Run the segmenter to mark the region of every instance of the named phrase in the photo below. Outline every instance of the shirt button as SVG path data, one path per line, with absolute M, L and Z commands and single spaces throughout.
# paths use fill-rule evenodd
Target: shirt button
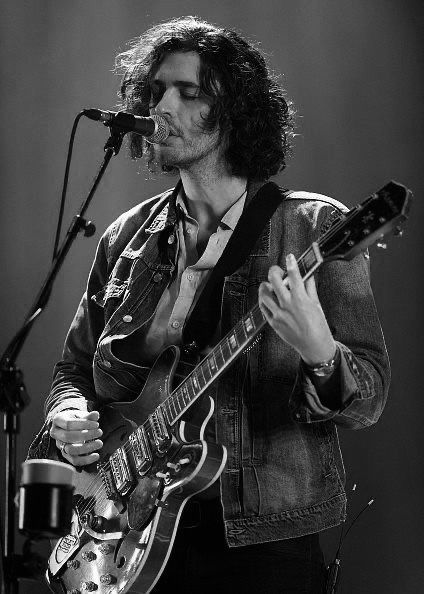
M 104 361 L 104 366 L 108 368 L 111 368 L 112 366 L 111 362 L 109 361 Z
M 174 235 L 170 235 L 168 238 L 168 244 L 173 244 L 175 240 L 175 236 Z
M 190 235 L 191 233 L 192 235 L 192 229 L 191 228 L 187 228 L 186 233 Z
M 164 276 L 160 273 L 156 273 L 153 278 L 153 281 L 156 282 L 156 283 L 161 281 L 163 277 Z
M 171 326 L 176 329 L 180 327 L 180 322 L 176 320 L 172 322 Z
M 132 321 L 132 319 L 133 319 L 131 315 L 124 315 L 126 316 L 122 316 L 124 317 L 122 318 L 124 322 L 128 323 Z
M 193 279 L 193 275 L 192 273 L 188 273 L 187 275 L 187 279 L 191 281 Z

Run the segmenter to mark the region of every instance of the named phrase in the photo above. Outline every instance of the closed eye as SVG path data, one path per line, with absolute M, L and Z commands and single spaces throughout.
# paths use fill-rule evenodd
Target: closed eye
M 194 100 L 199 98 L 199 95 L 191 95 L 183 93 L 181 93 L 181 97 L 184 99 L 189 100 Z

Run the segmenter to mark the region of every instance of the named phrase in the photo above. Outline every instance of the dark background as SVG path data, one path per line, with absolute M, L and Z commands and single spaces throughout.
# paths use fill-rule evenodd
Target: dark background
M 402 239 L 390 239 L 387 251 L 372 249 L 372 282 L 392 363 L 393 378 L 389 402 L 377 426 L 357 432 L 340 431 L 350 487 L 354 481 L 359 485 L 349 504 L 353 515 L 373 496 L 376 504 L 363 516 L 345 544 L 341 593 L 415 594 L 423 591 L 423 523 L 422 420 L 424 411 L 420 371 L 423 366 L 422 339 L 423 320 L 420 293 L 423 246 L 421 227 L 422 217 L 424 110 L 422 31 L 422 2 L 393 0 L 278 0 L 215 2 L 185 0 L 165 3 L 136 0 L 62 1 L 20 0 L 3 4 L 0 29 L 1 209 L 0 219 L 1 265 L 0 350 L 4 348 L 22 321 L 49 267 L 69 134 L 75 114 L 85 107 L 115 108 L 118 79 L 112 74 L 115 53 L 125 48 L 125 42 L 158 21 L 189 14 L 242 30 L 250 39 L 260 41 L 274 70 L 284 73 L 283 81 L 299 113 L 295 154 L 279 181 L 289 188 L 311 190 L 332 196 L 352 207 L 393 178 L 414 190 L 415 202 Z M 98 238 L 109 223 L 124 210 L 174 184 L 172 179 L 148 180 L 143 165 L 131 162 L 124 149 L 111 165 L 88 212 L 98 227 L 94 239 L 77 239 L 58 278 L 48 308 L 36 324 L 19 358 L 32 402 L 23 414 L 18 459 L 23 462 L 30 439 L 42 423 L 42 404 L 49 389 L 52 367 L 60 356 L 63 340 L 84 287 Z M 66 216 L 66 227 L 87 192 L 102 157 L 107 129 L 84 119 L 77 135 Z M 336 549 L 337 529 L 324 536 L 324 544 L 329 560 Z M 25 582 L 20 592 L 47 593 L 45 584 Z M 0 435 L 1 461 L 4 457 L 4 435 Z

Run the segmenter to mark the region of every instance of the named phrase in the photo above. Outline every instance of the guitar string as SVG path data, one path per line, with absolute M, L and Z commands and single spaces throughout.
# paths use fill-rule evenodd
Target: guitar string
M 187 377 L 184 381 L 186 385 L 191 378 L 194 389 L 193 377 L 200 378 L 199 370 L 202 372 L 203 380 L 203 387 L 201 381 L 197 380 L 201 390 L 205 388 L 212 379 L 213 381 L 221 371 L 229 359 L 225 357 L 222 347 L 227 346 L 230 353 L 230 359 L 233 354 L 228 343 L 228 334 L 216 346 L 199 364 Z M 236 324 L 232 331 L 232 335 L 237 337 L 238 350 L 243 350 L 255 335 L 247 335 L 244 324 L 246 315 L 243 319 Z M 178 400 L 182 398 L 184 403 L 183 409 L 188 406 L 184 399 L 184 395 L 181 384 L 177 389 L 173 391 L 161 405 L 166 413 L 171 413 L 171 406 L 174 405 L 174 409 L 178 416 L 183 411 L 177 412 L 175 401 L 181 406 Z M 100 474 L 99 473 L 89 486 L 85 494 L 87 496 L 95 497 L 101 493 L 105 488 Z M 81 516 L 94 508 L 96 504 L 100 504 L 108 499 L 102 492 L 102 496 L 95 502 L 88 502 L 85 507 L 81 510 Z M 213 375 L 208 359 L 212 354 L 214 357 L 214 362 L 217 369 Z M 127 455 L 132 449 L 131 443 L 128 441 L 121 446 Z M 254 317 L 258 312 L 259 308 L 256 305 L 249 313 L 250 318 Z M 219 366 L 215 353 L 221 352 L 223 364 Z M 193 389 L 193 395 L 189 401 L 191 403 L 194 399 L 199 394 L 200 390 Z M 111 469 L 111 465 L 108 460 L 103 466 L 104 470 L 107 472 Z M 99 478 L 101 482 L 93 493 L 92 486 L 96 483 Z M 147 429 L 150 422 L 148 418 L 141 426 Z M 244 338 L 240 347 L 240 333 Z M 207 370 L 210 378 L 206 379 L 205 371 Z M 254 324 L 256 331 L 258 326 Z M 188 395 L 190 399 L 189 391 Z
M 194 377 L 200 378 L 198 370 L 202 370 L 204 385 L 199 382 L 200 390 L 193 389 L 193 395 L 191 398 L 188 390 L 187 391 L 190 406 L 201 390 L 205 388 L 211 380 L 215 380 L 216 376 L 220 373 L 227 362 L 221 347 L 226 345 L 229 335 L 236 336 L 239 329 L 247 337 L 246 344 L 239 348 L 241 352 L 254 337 L 257 332 L 257 327 L 254 335 L 247 336 L 244 325 L 245 320 L 249 317 L 252 318 L 260 309 L 257 303 L 242 320 L 238 322 L 230 333 L 226 335 L 186 378 L 182 384 L 168 396 L 160 406 L 164 408 L 167 413 L 172 417 L 171 406 L 174 405 L 174 409 L 177 413 L 175 401 L 180 405 L 178 399 L 182 397 L 184 405 L 182 410 L 174 416 L 178 417 L 188 406 L 184 398 L 184 394 L 181 387 Z M 328 231 L 316 241 L 320 245 L 332 238 L 346 225 L 346 222 L 353 218 L 359 211 L 352 211 L 332 225 Z M 105 489 L 101 475 L 98 473 L 89 486 L 86 493 L 88 495 L 98 480 L 100 480 L 100 484 L 91 496 L 95 496 Z M 314 255 L 312 246 L 310 246 L 300 257 L 297 264 L 304 266 L 304 261 L 310 252 Z M 221 355 L 223 359 L 223 364 L 220 368 L 213 353 L 221 349 Z M 207 360 L 213 355 L 217 369 L 215 373 L 211 372 L 211 367 Z M 132 450 L 132 444 L 128 441 L 121 446 L 126 454 Z M 112 468 L 108 460 L 103 467 L 107 472 Z M 149 418 L 140 426 L 147 429 Z M 205 368 L 209 372 L 210 378 L 206 381 Z M 84 512 L 95 506 L 89 504 L 85 507 Z M 107 500 L 107 497 L 101 497 L 99 501 Z M 230 359 L 233 354 L 229 345 Z M 193 380 L 191 384 L 195 387 Z M 168 425 L 171 424 L 167 418 Z M 347 237 L 345 236 L 341 241 Z
M 185 384 L 195 375 L 199 378 L 199 374 L 197 370 L 202 370 L 204 384 L 198 380 L 200 390 L 193 389 L 193 396 L 191 397 L 190 404 L 198 397 L 200 391 L 206 388 L 211 380 L 215 379 L 225 366 L 229 359 L 225 357 L 222 347 L 229 340 L 227 335 L 216 346 L 199 364 L 187 377 L 183 383 Z M 173 403 L 177 416 L 187 408 L 187 404 L 184 400 L 184 396 L 180 384 L 167 398 L 160 406 L 172 415 L 170 408 Z M 217 370 L 213 376 L 209 370 L 211 376 L 207 381 L 205 377 L 205 369 L 210 369 L 209 364 L 206 368 L 208 357 L 220 348 L 223 361 L 222 365 L 218 365 L 216 357 L 214 357 Z M 105 488 L 100 474 L 99 473 L 86 490 L 85 496 L 95 497 Z M 233 334 L 242 334 L 245 338 L 244 340 L 245 344 L 239 345 L 238 349 L 242 351 L 248 344 L 254 335 L 248 336 L 244 327 L 244 318 L 233 327 Z M 108 498 L 103 496 L 96 502 L 87 502 L 86 506 L 81 510 L 81 516 L 94 508 L 96 504 L 102 503 Z M 184 405 L 182 410 L 178 414 L 176 409 L 175 402 L 179 397 L 183 399 Z M 128 441 L 121 446 L 127 455 L 132 449 L 132 444 Z M 97 481 L 98 477 L 101 482 L 94 493 L 90 492 L 93 484 Z M 140 426 L 146 429 L 151 428 L 151 423 L 149 418 Z M 111 465 L 108 460 L 102 467 L 107 471 L 111 470 Z M 256 305 L 250 313 L 251 318 L 256 313 L 259 308 Z M 230 353 L 230 357 L 232 356 L 231 347 L 227 345 Z M 194 382 L 192 382 L 193 387 L 195 388 Z M 164 416 L 168 417 L 170 415 L 166 414 Z M 167 419 L 168 424 L 172 424 Z
M 195 372 L 199 376 L 197 369 L 201 370 L 203 376 L 204 384 L 202 387 L 200 381 L 198 381 L 201 390 L 207 387 L 208 383 L 215 379 L 218 374 L 223 368 L 227 362 L 221 347 L 221 355 L 224 362 L 220 367 L 215 357 L 215 363 L 217 370 L 213 375 L 210 370 L 210 365 L 206 366 L 208 358 L 219 346 L 223 346 L 227 337 L 224 337 L 211 353 L 209 353 L 187 377 L 183 383 L 186 383 L 190 376 Z M 180 411 L 178 414 L 176 408 L 174 401 L 182 398 L 184 404 L 183 408 L 187 407 L 180 384 L 160 406 L 165 409 L 165 416 L 168 424 L 170 424 L 168 416 L 172 416 L 170 408 L 172 402 L 174 404 L 174 408 L 177 417 L 183 411 L 180 406 Z M 95 497 L 105 490 L 101 475 L 97 474 L 84 493 L 85 497 Z M 108 499 L 105 492 L 96 502 L 86 502 L 86 504 L 80 512 L 81 516 L 90 511 L 97 505 L 102 503 Z M 239 347 L 241 350 L 247 346 L 248 342 L 247 338 L 252 338 L 247 336 L 243 326 L 243 319 L 234 326 L 233 333 L 236 334 L 237 330 L 241 330 L 246 343 Z M 132 452 L 132 444 L 128 441 L 121 446 L 126 454 Z M 148 430 L 151 426 L 151 422 L 149 418 L 140 426 Z M 108 460 L 102 467 L 107 471 L 111 470 L 111 465 Z M 194 391 L 190 401 L 190 405 L 196 396 L 198 397 L 200 390 Z M 206 381 L 205 369 L 209 369 L 210 378 Z M 99 479 L 101 484 L 96 485 L 96 489 L 93 493 L 92 488 Z M 231 348 L 228 347 L 231 353 Z

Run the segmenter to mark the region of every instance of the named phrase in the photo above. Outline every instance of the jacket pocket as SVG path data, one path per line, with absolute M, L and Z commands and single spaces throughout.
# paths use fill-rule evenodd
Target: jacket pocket
M 120 299 L 123 294 L 128 286 L 129 280 L 123 281 L 117 278 L 111 278 L 105 286 L 97 293 L 90 298 L 99 306 L 104 308 L 106 304 L 109 299 Z

